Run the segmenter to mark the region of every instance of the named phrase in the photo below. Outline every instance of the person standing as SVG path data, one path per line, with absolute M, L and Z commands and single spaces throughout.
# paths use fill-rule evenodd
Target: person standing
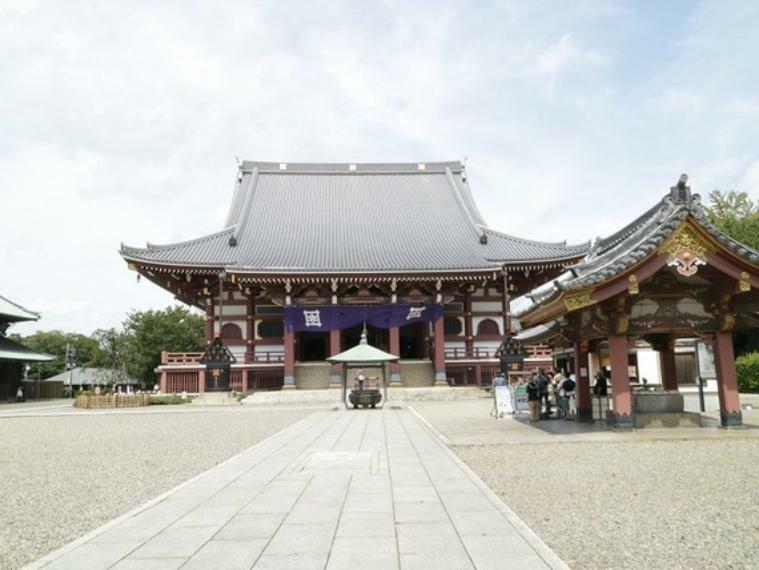
M 540 388 L 537 375 L 533 372 L 528 381 L 526 387 L 528 399 L 529 415 L 529 419 L 530 423 L 534 423 L 540 420 L 541 398 Z
M 548 379 L 543 369 L 541 367 L 538 372 L 537 380 L 539 389 L 540 397 L 544 402 L 545 406 L 545 418 L 549 417 L 551 413 L 551 404 L 549 398 L 549 388 L 548 390 L 549 383 Z
M 566 411 L 566 420 L 575 420 L 576 410 L 575 391 L 576 385 L 574 380 L 570 375 L 565 372 L 564 375 L 565 376 L 561 383 L 560 387 L 563 394 L 564 404 Z

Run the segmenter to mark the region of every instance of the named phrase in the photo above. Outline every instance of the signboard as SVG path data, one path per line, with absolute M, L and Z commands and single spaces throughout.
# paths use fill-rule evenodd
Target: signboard
M 210 363 L 206 365 L 206 391 L 229 391 L 230 365 L 227 363 Z
M 516 386 L 513 388 L 514 396 L 514 406 L 516 411 L 525 411 L 529 410 L 528 398 L 526 386 Z
M 494 387 L 494 394 L 496 418 L 504 417 L 502 416 L 513 414 L 514 410 L 512 400 L 512 394 L 510 388 L 504 385 Z
M 500 368 L 502 373 L 506 373 L 519 372 L 523 371 L 523 366 L 524 358 L 517 356 L 500 356 Z

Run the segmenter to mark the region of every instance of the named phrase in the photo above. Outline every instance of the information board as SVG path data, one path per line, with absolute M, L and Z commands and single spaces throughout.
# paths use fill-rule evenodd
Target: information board
M 514 411 L 512 400 L 512 396 L 510 388 L 504 385 L 494 387 L 495 410 L 497 418 L 512 414 Z
M 514 406 L 517 411 L 525 411 L 529 410 L 528 399 L 527 391 L 526 386 L 517 386 L 513 388 L 514 394 Z

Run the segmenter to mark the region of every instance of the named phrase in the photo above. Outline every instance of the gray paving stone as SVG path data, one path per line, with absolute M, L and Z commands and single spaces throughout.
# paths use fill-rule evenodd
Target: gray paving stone
M 268 539 L 240 540 L 232 541 L 215 539 L 206 543 L 196 554 L 191 557 L 183 568 L 190 570 L 204 570 L 212 568 L 220 570 L 246 570 L 250 569 L 263 550 L 267 543 Z
M 188 559 L 181 556 L 181 558 L 164 558 L 142 559 L 123 559 L 111 568 L 115 570 L 174 570 L 180 568 Z
M 390 492 L 376 493 L 362 493 L 354 492 L 352 486 L 347 497 L 343 508 L 343 512 L 393 512 L 393 501 Z
M 400 570 L 466 570 L 475 568 L 467 555 L 463 554 L 451 554 L 444 552 L 433 551 L 424 553 L 400 553 Z M 505 565 L 500 567 L 502 569 L 508 569 L 513 568 L 522 570 L 520 566 L 515 566 Z
M 469 555 L 474 562 L 478 570 L 501 569 L 507 566 L 522 569 L 544 569 L 548 568 L 544 561 L 522 540 L 506 540 L 500 537 L 463 537 L 463 541 Z
M 219 530 L 219 526 L 210 526 L 176 527 L 172 526 L 146 543 L 130 555 L 129 558 L 188 557 L 192 555 Z
M 454 526 L 449 522 L 438 522 L 434 523 L 413 523 L 397 525 L 398 549 L 401 554 L 415 553 L 420 554 L 444 551 L 451 554 L 459 554 L 464 552 L 464 548 Z
M 255 570 L 323 570 L 327 562 L 328 553 L 311 553 L 307 554 L 294 554 L 262 555 L 254 566 Z
M 441 503 L 437 501 L 404 501 L 395 503 L 395 520 L 399 523 L 431 523 L 448 521 L 449 519 L 447 514 Z
M 337 530 L 336 537 L 343 538 L 382 538 L 395 539 L 395 524 L 393 514 L 390 512 L 368 513 L 358 512 L 343 512 Z
M 343 538 L 337 537 L 334 542 L 327 565 L 327 570 L 390 570 L 398 568 L 398 555 L 394 539 L 360 538 Z
M 335 525 L 339 519 L 343 501 L 323 502 L 300 500 L 294 506 L 286 518 L 286 523 L 291 524 L 316 524 L 321 523 Z
M 117 543 L 93 543 L 89 542 L 82 545 L 49 564 L 46 568 L 58 570 L 92 570 L 107 568 L 117 562 L 131 551 L 140 546 L 141 542 Z
M 269 538 L 273 536 L 285 518 L 286 513 L 263 513 L 259 514 L 239 514 L 232 518 L 218 533 L 214 538 L 220 540 L 248 540 L 260 538 Z
M 335 533 L 335 525 L 329 524 L 296 525 L 284 523 L 280 528 L 264 551 L 266 555 L 313 554 L 326 555 L 329 551 Z
M 174 526 L 215 526 L 220 527 L 227 523 L 240 509 L 239 505 L 232 504 L 222 507 L 201 505 L 194 510 L 188 513 L 174 523 Z

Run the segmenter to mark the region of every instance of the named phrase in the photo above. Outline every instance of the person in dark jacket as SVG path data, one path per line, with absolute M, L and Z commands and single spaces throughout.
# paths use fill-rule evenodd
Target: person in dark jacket
M 529 421 L 532 423 L 539 421 L 540 417 L 541 403 L 541 393 L 537 375 L 533 373 L 527 383 L 526 387 L 528 399 L 528 404 L 530 417 Z
M 595 383 L 593 388 L 595 395 L 600 396 L 607 396 L 608 392 L 608 386 L 606 377 L 603 371 L 598 371 L 595 376 Z

